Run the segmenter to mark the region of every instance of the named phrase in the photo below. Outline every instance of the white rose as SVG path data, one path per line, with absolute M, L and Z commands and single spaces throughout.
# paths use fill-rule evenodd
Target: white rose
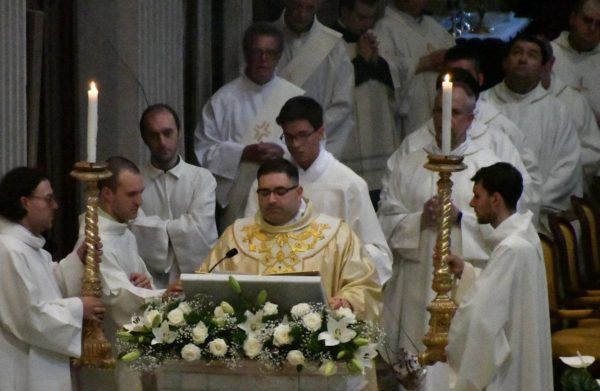
M 182 302 L 178 305 L 178 307 L 183 313 L 187 315 L 188 314 L 192 311 L 192 309 L 188 303 Z
M 266 302 L 264 306 L 263 307 L 263 314 L 266 316 L 276 315 L 278 312 L 278 305 L 274 304 L 270 302 Z
M 294 305 L 291 310 L 291 313 L 294 318 L 299 319 L 310 312 L 311 312 L 311 306 L 306 303 L 299 303 L 301 304 Z
M 224 301 L 223 300 L 220 304 L 220 306 L 225 313 L 230 314 L 234 314 L 234 309 L 228 302 Z
M 303 365 L 305 361 L 305 358 L 302 352 L 298 350 L 292 350 L 287 354 L 286 358 L 289 363 L 294 366 L 301 365 Z
M 274 343 L 276 346 L 280 346 L 292 343 L 293 338 L 290 334 L 292 328 L 287 324 L 280 324 L 275 328 L 273 333 Z
M 205 324 L 201 321 L 192 329 L 192 339 L 195 344 L 203 344 L 206 339 L 208 335 L 208 329 Z
M 322 322 L 322 320 L 320 314 L 313 312 L 311 312 L 302 317 L 302 322 L 305 327 L 309 330 L 315 332 L 313 331 L 317 331 L 321 328 Z
M 218 338 L 208 343 L 210 353 L 215 356 L 217 357 L 221 357 L 225 355 L 228 349 L 228 345 L 227 344 L 223 339 L 219 338 Z
M 147 329 L 151 329 L 162 323 L 162 315 L 159 311 L 152 309 L 154 310 L 147 311 L 144 315 L 144 325 Z
M 184 314 L 182 310 L 178 308 L 175 308 L 168 313 L 167 318 L 169 322 L 169 324 L 176 326 L 180 326 L 185 325 L 185 323 Z
M 246 338 L 246 339 L 243 346 L 244 351 L 247 357 L 252 358 L 256 357 L 261 351 L 263 346 L 262 342 L 258 339 L 256 337 L 250 336 Z
M 201 355 L 201 351 L 199 347 L 193 344 L 187 344 L 182 348 L 181 353 L 182 358 L 186 361 L 195 361 L 200 359 Z
M 214 313 L 214 317 L 220 319 L 218 318 L 223 318 L 227 315 L 226 314 L 222 306 L 216 306 L 213 312 Z
M 345 307 L 341 307 L 336 310 L 335 311 L 335 315 L 337 319 L 346 318 L 350 319 L 349 320 L 350 325 L 351 324 L 356 322 L 356 317 L 352 310 L 349 308 Z

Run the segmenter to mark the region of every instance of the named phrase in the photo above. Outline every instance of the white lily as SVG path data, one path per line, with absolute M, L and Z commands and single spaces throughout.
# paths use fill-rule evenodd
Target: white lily
M 326 346 L 333 346 L 350 341 L 352 339 L 356 336 L 356 331 L 352 330 L 347 327 L 351 319 L 345 317 L 339 320 L 334 319 L 333 317 L 329 317 L 327 324 L 327 330 L 320 333 L 317 340 L 324 340 Z
M 575 368 L 585 368 L 591 365 L 596 359 L 592 356 L 585 356 L 581 355 L 579 351 L 577 351 L 577 356 L 565 357 L 559 357 L 561 361 L 570 367 Z
M 131 318 L 131 323 L 123 325 L 124 329 L 130 332 L 142 332 L 146 331 L 146 329 L 143 323 L 142 317 L 138 316 L 140 315 L 136 315 Z
M 378 354 L 376 349 L 378 344 L 370 343 L 366 345 L 360 346 L 354 354 L 354 357 L 359 360 L 363 367 L 371 368 L 373 363 L 372 359 L 373 360 Z
M 247 310 L 246 310 L 245 314 L 246 318 L 245 322 L 238 324 L 238 328 L 244 330 L 248 336 L 256 336 L 263 327 L 264 325 L 262 321 L 263 317 L 263 311 L 261 310 L 257 311 L 255 314 Z
M 153 328 L 152 331 L 154 338 L 151 342 L 151 345 L 166 343 L 169 344 L 175 341 L 177 334 L 176 332 L 170 330 L 169 326 L 168 321 L 163 321 L 159 328 Z

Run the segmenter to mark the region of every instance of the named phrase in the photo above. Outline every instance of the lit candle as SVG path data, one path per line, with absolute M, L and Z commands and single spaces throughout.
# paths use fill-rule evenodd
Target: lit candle
M 88 107 L 87 130 L 87 162 L 96 162 L 97 131 L 98 129 L 98 91 L 94 82 L 90 82 L 90 88 L 88 91 Z
M 449 74 L 446 74 L 442 83 L 443 94 L 442 101 L 442 153 L 445 155 L 449 155 L 451 150 L 451 130 L 452 108 L 452 85 Z

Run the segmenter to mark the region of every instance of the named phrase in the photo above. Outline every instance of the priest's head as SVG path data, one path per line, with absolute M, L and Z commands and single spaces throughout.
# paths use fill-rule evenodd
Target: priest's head
M 444 55 L 444 68 L 459 68 L 468 71 L 478 83 L 481 87 L 484 82 L 484 75 L 481 69 L 481 62 L 478 55 L 474 49 L 464 44 L 459 44 L 447 50 Z
M 504 81 L 507 87 L 514 92 L 521 94 L 527 93 L 534 89 L 539 83 L 541 79 L 544 67 L 550 58 L 543 41 L 537 37 L 532 35 L 520 35 L 513 40 L 503 61 L 503 67 L 506 75 Z
M 569 20 L 570 28 L 570 32 L 568 37 L 569 43 L 574 49 L 580 52 L 585 52 L 593 50 L 600 42 L 600 0 L 578 0 L 575 4 Z
M 435 136 L 437 144 L 441 147 L 442 122 L 442 88 L 440 88 L 442 76 L 446 74 L 450 74 L 450 79 L 453 83 L 452 100 L 451 131 L 451 149 L 453 150 L 466 141 L 468 131 L 474 119 L 474 112 L 478 96 L 478 83 L 466 70 L 453 68 L 443 71 L 438 78 L 438 90 L 434 101 L 433 116 L 433 122 L 436 135 Z
M 55 198 L 53 190 L 47 176 L 42 172 L 33 168 L 23 167 L 19 167 L 7 172 L 0 182 L 0 215 L 11 221 L 22 225 L 34 234 L 39 235 L 51 228 L 58 205 Z
M 339 0 L 339 18 L 344 27 L 354 34 L 360 36 L 373 26 L 376 17 L 378 0 Z
M 162 170 L 168 170 L 174 167 L 178 162 L 178 148 L 180 140 L 180 124 L 178 116 L 174 109 L 165 104 L 155 104 L 148 107 L 142 114 L 139 124 L 141 135 L 144 142 L 150 151 L 151 157 L 151 164 L 155 167 Z
M 127 223 L 128 221 L 136 218 L 139 208 L 142 204 L 142 194 L 144 189 L 143 178 L 137 166 L 129 160 L 122 157 L 117 156 L 107 159 L 108 167 L 113 176 L 98 182 L 98 187 L 100 191 L 99 202 L 99 207 L 117 221 L 121 223 Z
M 322 0 L 285 0 L 284 22 L 289 29 L 295 33 L 299 34 L 308 31 L 314 22 L 315 16 L 321 5 Z
M 257 193 L 259 208 L 263 219 L 268 223 L 275 226 L 279 226 L 284 225 L 289 222 L 297 215 L 301 205 L 303 189 L 299 184 L 299 178 L 298 169 L 292 163 L 285 159 L 281 158 L 268 161 L 262 164 L 259 168 L 257 174 L 258 186 Z
M 277 28 L 270 24 L 263 22 L 257 22 L 248 27 L 244 33 L 243 42 L 243 51 L 246 64 L 245 73 L 248 78 L 257 84 L 262 85 L 268 82 L 274 77 L 276 67 L 281 57 L 283 50 L 283 35 Z
M 504 162 L 499 162 L 490 166 L 479 169 L 471 180 L 474 182 L 473 191 L 474 195 L 469 205 L 474 208 L 479 224 L 491 224 L 494 228 L 511 215 L 515 213 L 517 207 L 517 203 L 523 191 L 523 181 L 520 172 L 514 167 L 508 163 Z
M 294 161 L 303 169 L 308 169 L 317 158 L 320 152 L 320 141 L 324 138 L 323 117 L 323 110 L 319 103 L 312 98 L 304 96 L 299 96 L 289 99 L 283 106 L 276 120 L 283 130 L 281 140 L 284 141 Z

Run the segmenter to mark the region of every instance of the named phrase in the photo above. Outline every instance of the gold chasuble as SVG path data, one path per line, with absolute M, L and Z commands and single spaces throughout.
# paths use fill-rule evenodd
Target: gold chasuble
M 259 211 L 255 217 L 239 219 L 227 228 L 198 271 L 205 272 L 223 257 L 231 248 L 238 248 L 239 254 L 221 263 L 214 269 L 223 272 L 230 272 L 246 274 L 272 274 L 315 271 L 320 273 L 324 287 L 329 298 L 334 296 L 346 299 L 351 303 L 357 316 L 377 322 L 381 304 L 381 289 L 371 260 L 361 252 L 361 245 L 359 240 L 346 223 L 336 218 L 312 212 L 312 205 L 309 201 L 304 216 L 288 225 L 274 226 L 264 221 Z

